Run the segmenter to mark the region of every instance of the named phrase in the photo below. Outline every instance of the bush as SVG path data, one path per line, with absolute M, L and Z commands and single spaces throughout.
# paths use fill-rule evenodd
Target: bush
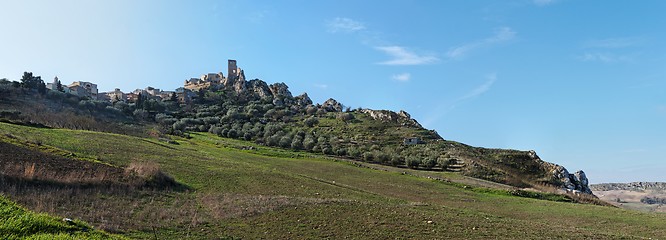
M 399 166 L 405 164 L 404 161 L 404 160 L 401 156 L 396 154 L 397 155 L 392 155 L 390 158 L 390 164 L 393 166 Z
M 149 116 L 149 113 L 146 111 L 142 109 L 136 109 L 133 113 L 134 118 L 138 120 L 147 120 Z
M 346 156 L 347 154 L 347 149 L 345 148 L 340 148 L 335 151 L 336 155 L 341 156 Z
M 309 117 L 304 120 L 304 124 L 308 127 L 312 127 L 317 124 L 319 123 L 319 121 L 317 117 L 311 116 Z
M 245 132 L 243 136 L 243 139 L 247 141 L 253 140 L 252 139 L 254 135 L 253 134 L 249 132 Z
M 229 138 L 236 138 L 238 137 L 238 133 L 235 129 L 231 129 L 227 132 L 226 136 Z
M 279 141 L 279 146 L 285 148 L 290 148 L 292 143 L 292 137 L 288 135 L 284 135 L 286 136 L 282 136 Z
M 419 168 L 417 167 L 421 165 L 421 160 L 415 157 L 410 156 L 405 159 L 406 163 L 409 168 Z
M 313 149 L 313 148 L 316 144 L 316 142 L 314 138 L 310 135 L 306 135 L 304 140 L 303 141 L 303 148 L 309 150 Z
M 337 119 L 341 120 L 346 122 L 354 119 L 354 115 L 350 113 L 338 113 L 337 115 Z
M 431 169 L 437 165 L 437 160 L 433 158 L 428 158 L 423 164 L 426 169 Z
M 364 152 L 362 155 L 363 160 L 367 162 L 375 161 L 374 160 L 374 156 L 372 152 Z
M 303 149 L 303 138 L 301 136 L 297 135 L 293 138 L 293 139 L 291 143 L 291 148 L 296 150 L 300 150 Z
M 333 150 L 330 146 L 326 146 L 322 148 L 322 153 L 327 155 L 331 155 L 334 154 Z

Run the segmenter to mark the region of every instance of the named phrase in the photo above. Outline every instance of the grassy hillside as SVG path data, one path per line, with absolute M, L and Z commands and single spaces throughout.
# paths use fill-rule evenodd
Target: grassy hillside
M 666 215 L 634 212 L 610 207 L 541 200 L 511 196 L 510 191 L 472 187 L 457 182 L 470 180 L 452 172 L 423 172 L 399 168 L 359 164 L 304 152 L 296 152 L 260 146 L 246 141 L 221 138 L 209 133 L 193 133 L 190 139 L 181 138 L 169 143 L 157 139 L 77 130 L 37 128 L 0 123 L 0 141 L 25 149 L 65 158 L 76 164 L 80 162 L 99 164 L 119 169 L 128 169 L 136 163 L 154 163 L 176 180 L 181 187 L 164 188 L 146 187 L 120 187 L 100 188 L 98 184 L 75 184 L 56 178 L 50 178 L 50 187 L 45 190 L 43 184 L 32 184 L 40 178 L 28 178 L 29 174 L 22 174 L 17 181 L 4 181 L 0 191 L 9 198 L 30 209 L 84 220 L 97 227 L 120 233 L 131 238 L 241 238 L 248 239 L 341 238 L 372 239 L 405 238 L 425 239 L 440 238 L 504 238 L 508 239 L 561 238 L 588 238 L 603 239 L 632 238 L 666 238 Z M 50 167 L 45 163 L 34 162 L 15 172 L 27 173 Z M 102 179 L 122 179 L 122 175 L 111 175 L 107 177 L 91 177 L 93 182 Z M 77 168 L 61 168 L 59 174 L 75 173 Z
M 395 112 L 385 110 L 349 109 L 332 99 L 320 104 L 313 104 L 307 94 L 292 96 L 285 83 L 269 85 L 261 80 L 256 79 L 248 81 L 236 81 L 233 86 L 220 85 L 196 92 L 191 92 L 181 101 L 162 99 L 144 93 L 143 97 L 127 104 L 123 101 L 109 102 L 77 97 L 57 91 L 48 91 L 40 94 L 38 90 L 20 87 L 18 83 L 0 82 L 0 119 L 32 125 L 108 132 L 139 136 L 187 136 L 192 132 L 206 132 L 222 137 L 243 140 L 265 146 L 322 154 L 389 166 L 432 171 L 456 171 L 464 175 L 518 187 L 547 188 L 564 188 L 567 176 L 556 176 L 559 166 L 542 161 L 534 152 L 512 150 L 479 148 L 444 139 L 435 131 L 424 128 L 405 111 Z M 404 139 L 416 139 L 420 144 L 411 145 L 403 144 Z
M 61 219 L 44 214 L 37 214 L 29 211 L 17 205 L 3 196 L 0 196 L 0 236 L 4 239 L 123 239 L 122 237 L 114 236 L 93 229 L 86 224 L 80 221 L 76 221 L 66 222 Z

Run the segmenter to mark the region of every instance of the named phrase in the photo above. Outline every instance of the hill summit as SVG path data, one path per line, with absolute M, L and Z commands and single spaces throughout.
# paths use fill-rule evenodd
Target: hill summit
M 3 109 L 0 116 L 11 121 L 20 121 L 51 127 L 61 127 L 136 134 L 137 129 L 165 139 L 170 135 L 185 136 L 192 132 L 209 132 L 222 137 L 240 139 L 267 146 L 317 153 L 360 161 L 421 170 L 458 172 L 464 175 L 522 188 L 541 188 L 549 186 L 575 193 L 591 193 L 585 173 L 580 170 L 572 174 L 564 167 L 541 160 L 534 151 L 525 151 L 474 147 L 442 138 L 436 131 L 425 129 L 405 111 L 375 110 L 363 108 L 351 109 L 332 98 L 320 104 L 314 104 L 306 92 L 294 97 L 286 83 L 269 84 L 259 79 L 245 80 L 245 71 L 238 67 L 236 60 L 229 60 L 228 76 L 218 73 L 211 73 L 186 80 L 183 87 L 168 94 L 150 87 L 130 97 L 115 92 L 113 99 L 104 93 L 79 96 L 74 92 L 65 93 L 59 89 L 33 90 L 33 86 L 7 80 L 0 82 L 0 105 Z M 36 82 L 31 74 L 22 82 Z

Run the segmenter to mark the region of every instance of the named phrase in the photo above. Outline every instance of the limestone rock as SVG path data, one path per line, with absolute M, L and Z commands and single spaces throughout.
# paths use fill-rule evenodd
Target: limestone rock
M 577 191 L 589 194 L 593 194 L 589 186 L 589 181 L 584 172 L 580 170 L 571 175 L 568 170 L 562 166 L 550 164 L 555 167 L 551 170 L 552 176 L 555 180 L 560 182 L 565 190 L 575 192 Z
M 256 97 L 261 98 L 259 99 L 264 98 L 272 96 L 272 93 L 269 87 L 266 82 L 263 81 L 258 79 L 254 79 L 247 82 L 247 89 L 251 90 Z
M 292 94 L 291 93 L 288 89 L 288 86 L 284 83 L 274 83 L 269 86 L 271 92 L 275 97 L 280 96 L 285 97 L 292 98 Z
M 402 110 L 397 113 L 392 111 L 386 110 L 381 110 L 361 109 L 360 112 L 368 114 L 375 120 L 382 121 L 382 122 L 399 123 L 403 125 L 408 125 L 415 126 L 421 128 L 422 126 L 415 120 L 411 118 L 410 114 Z
M 302 107 L 307 106 L 309 106 L 313 104 L 312 100 L 309 97 L 307 93 L 304 93 L 300 95 L 295 97 L 294 96 L 295 104 Z
M 322 108 L 326 110 L 328 112 L 342 112 L 343 108 L 344 108 L 343 105 L 336 100 L 332 98 L 330 98 L 322 104 Z

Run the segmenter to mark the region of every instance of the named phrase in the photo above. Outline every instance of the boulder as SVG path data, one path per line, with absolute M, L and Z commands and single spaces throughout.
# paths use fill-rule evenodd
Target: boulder
M 392 111 L 386 110 L 381 110 L 361 109 L 360 112 L 368 114 L 375 120 L 390 123 L 398 123 L 404 125 L 408 125 L 415 126 L 420 128 L 422 127 L 416 120 L 412 119 L 410 114 L 402 110 L 397 113 Z
M 580 192 L 588 194 L 593 194 L 589 186 L 589 181 L 584 172 L 580 170 L 571 175 L 568 170 L 560 165 L 551 164 L 555 167 L 551 170 L 552 176 L 556 181 L 560 182 L 562 187 L 566 190 L 570 192 L 580 191 Z
M 336 100 L 332 98 L 330 98 L 322 104 L 321 107 L 328 112 L 342 112 L 343 108 L 344 108 L 343 105 Z
M 284 83 L 273 83 L 275 84 L 271 84 L 269 88 L 273 96 L 277 97 L 278 96 L 292 98 L 292 94 L 291 93 L 288 89 L 288 86 Z
M 309 97 L 307 93 L 304 93 L 300 95 L 295 97 L 294 96 L 295 104 L 302 107 L 308 106 L 311 106 L 313 103 L 311 99 Z

